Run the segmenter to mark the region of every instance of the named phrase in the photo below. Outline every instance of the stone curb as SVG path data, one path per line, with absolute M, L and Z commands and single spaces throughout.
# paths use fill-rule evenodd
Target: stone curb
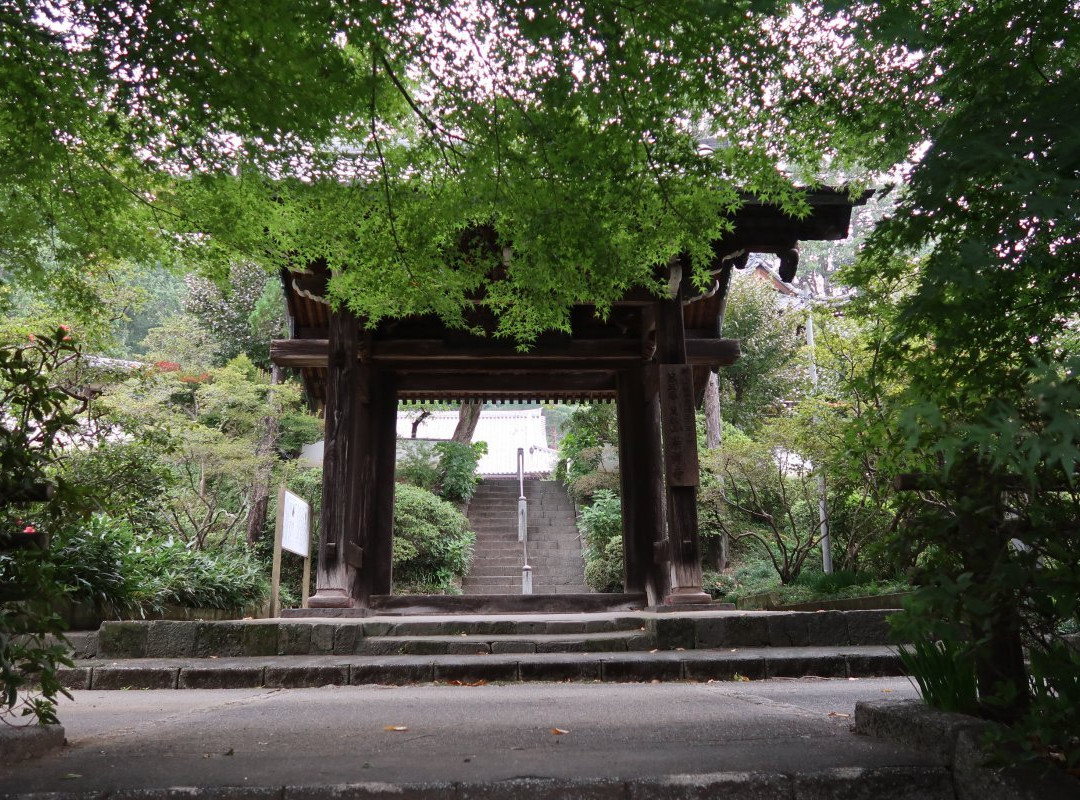
M 39 757 L 63 746 L 65 742 L 65 731 L 61 725 L 9 725 L 0 720 L 0 765 L 13 764 L 26 759 Z
M 329 685 L 400 685 L 430 682 L 495 682 L 578 681 L 626 682 L 731 680 L 805 677 L 875 677 L 903 675 L 900 658 L 887 648 L 867 647 L 805 652 L 809 648 L 770 648 L 723 651 L 454 655 L 362 657 L 317 656 L 216 659 L 143 659 L 89 662 L 57 671 L 65 687 L 72 689 L 194 689 L 275 687 L 308 688 Z
M 541 778 L 519 778 L 490 782 L 405 783 L 401 784 L 375 783 L 336 784 L 317 786 L 253 787 L 180 787 L 81 792 L 50 792 L 0 795 L 0 800 L 391 800 L 559 800 L 566 797 L 587 800 L 807 800 L 878 800 L 886 797 L 895 800 L 954 800 L 952 781 L 947 769 L 939 767 L 883 767 L 879 768 L 843 768 L 797 774 L 740 772 L 663 776 L 633 780 L 599 779 L 560 780 Z
M 990 766 L 980 743 L 981 737 L 994 724 L 965 714 L 945 712 L 930 707 L 918 700 L 856 702 L 854 729 L 856 733 L 882 738 L 936 755 L 950 767 L 957 800 L 1073 800 L 1080 795 L 1080 782 L 1057 769 L 1045 773 L 1023 766 L 1005 768 Z

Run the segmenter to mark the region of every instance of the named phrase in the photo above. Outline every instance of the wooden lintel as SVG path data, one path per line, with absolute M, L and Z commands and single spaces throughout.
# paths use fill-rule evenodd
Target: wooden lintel
M 613 369 L 645 360 L 641 342 L 625 340 L 577 340 L 566 346 L 547 346 L 524 353 L 515 353 L 512 348 L 501 346 L 462 348 L 426 340 L 421 341 L 372 342 L 370 360 L 384 367 L 405 369 L 411 364 L 429 370 L 433 364 L 453 366 L 455 370 L 479 370 L 542 368 L 553 369 L 576 368 L 599 370 Z M 326 339 L 286 339 L 271 341 L 271 360 L 279 366 L 299 368 L 327 366 L 328 343 Z M 686 362 L 692 365 L 727 366 L 735 363 L 740 353 L 738 339 L 686 339 Z
M 535 392 L 539 393 L 600 392 L 614 391 L 616 387 L 616 375 L 611 372 L 505 372 L 489 373 L 431 372 L 400 372 L 396 385 L 403 394 L 411 392 Z

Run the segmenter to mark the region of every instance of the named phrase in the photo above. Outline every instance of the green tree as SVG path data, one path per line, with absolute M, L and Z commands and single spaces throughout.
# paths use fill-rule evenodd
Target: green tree
M 780 413 L 784 403 L 797 401 L 803 392 L 806 379 L 798 361 L 802 340 L 799 332 L 805 318 L 791 304 L 785 305 L 775 287 L 751 274 L 731 281 L 731 296 L 724 324 L 724 336 L 739 339 L 742 354 L 737 362 L 718 371 L 718 385 L 724 418 L 739 428 L 751 434 L 765 423 L 767 419 Z
M 1079 665 L 1057 638 L 1063 624 L 1076 624 L 1078 608 L 1076 464 L 1080 463 L 1080 403 L 1077 398 L 1076 305 L 1080 283 L 1080 134 L 1070 121 L 1080 115 L 1080 99 L 1075 91 L 1080 53 L 1080 7 L 1066 0 L 976 4 L 854 4 L 852 37 L 868 52 L 904 46 L 912 51 L 911 75 L 923 86 L 917 95 L 895 95 L 894 110 L 911 106 L 916 112 L 897 130 L 896 144 L 920 155 L 908 173 L 895 213 L 878 226 L 848 278 L 863 290 L 859 309 L 888 329 L 875 369 L 904 388 L 890 404 L 899 434 L 891 453 L 893 471 L 914 470 L 907 484 L 920 498 L 920 511 L 899 544 L 924 549 L 927 569 L 918 620 L 934 634 L 971 648 L 984 712 L 1017 723 L 1017 739 L 1059 752 L 1073 766 L 1080 764 L 1075 705 L 1069 706 Z M 838 124 L 868 134 L 874 120 L 848 117 Z M 1024 664 L 1022 644 L 1030 647 L 1032 674 Z

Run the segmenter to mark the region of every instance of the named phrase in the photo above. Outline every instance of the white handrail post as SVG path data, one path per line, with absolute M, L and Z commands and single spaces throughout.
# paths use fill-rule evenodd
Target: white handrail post
M 517 460 L 519 484 L 518 515 L 518 540 L 523 544 L 522 594 L 532 594 L 532 569 L 528 563 L 527 522 L 527 503 L 524 491 L 524 448 L 518 448 L 517 455 Z

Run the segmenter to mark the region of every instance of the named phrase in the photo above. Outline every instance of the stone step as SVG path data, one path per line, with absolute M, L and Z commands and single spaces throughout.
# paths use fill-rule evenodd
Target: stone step
M 96 651 L 100 658 L 269 656 L 337 653 L 352 654 L 358 640 L 375 636 L 418 636 L 578 634 L 641 630 L 655 637 L 659 650 L 726 650 L 750 647 L 888 645 L 890 641 L 886 619 L 893 611 L 766 612 L 710 611 L 658 613 L 642 612 L 616 612 L 604 614 L 482 615 L 477 614 L 439 617 L 372 617 L 335 615 L 315 609 L 291 612 L 288 619 L 215 622 L 179 621 L 105 621 L 98 632 Z M 507 594 L 520 594 L 520 581 L 506 585 Z M 552 581 L 535 581 L 534 586 L 552 586 Z M 447 598 L 463 604 L 469 598 Z
M 78 661 L 73 668 L 59 668 L 58 678 L 68 689 L 195 689 L 275 687 L 300 688 L 333 685 L 399 685 L 436 682 L 457 683 L 565 681 L 640 682 L 738 680 L 807 676 L 845 678 L 904 675 L 900 660 L 893 648 L 865 646 L 820 648 L 750 648 L 732 651 L 629 652 L 486 653 L 482 655 L 333 655 L 296 657 L 274 656 L 244 658 L 123 659 Z
M 507 635 L 411 636 L 365 637 L 357 642 L 355 653 L 361 655 L 469 655 L 495 653 L 613 652 L 646 651 L 654 648 L 655 640 L 644 631 L 582 634 Z

